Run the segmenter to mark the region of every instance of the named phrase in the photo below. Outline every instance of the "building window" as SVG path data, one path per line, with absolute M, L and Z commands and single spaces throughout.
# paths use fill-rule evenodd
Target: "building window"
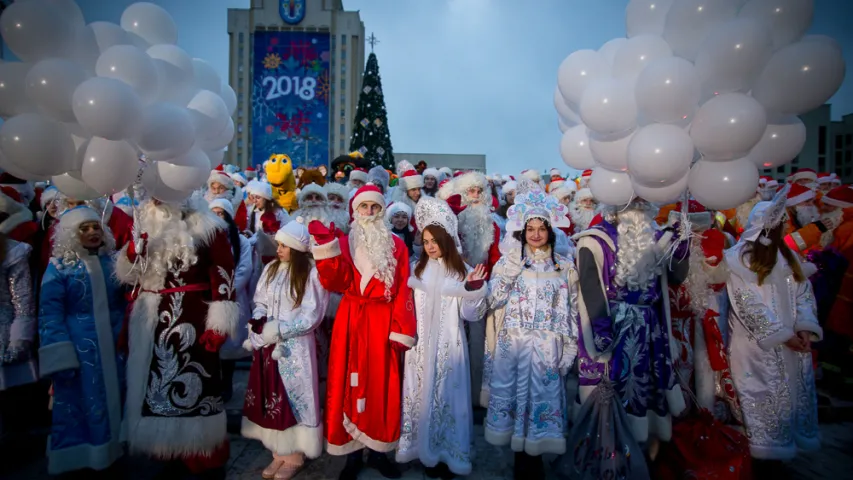
M 241 123 L 239 124 L 238 125 L 238 133 L 242 133 L 243 131 L 243 124 Z
M 783 166 L 779 166 L 776 170 L 776 172 L 782 174 L 780 173 L 785 173 L 785 167 Z
M 845 137 L 845 142 L 846 146 L 850 146 L 853 145 L 853 134 L 846 134 Z
M 798 165 L 799 156 L 797 156 L 793 159 L 792 164 L 794 165 Z
M 243 146 L 243 141 L 242 139 L 238 139 L 237 143 L 237 147 L 240 148 L 244 147 Z
M 241 89 L 243 88 L 243 83 L 244 81 L 242 77 L 241 76 L 238 80 L 238 88 Z
M 339 143 L 339 149 L 342 151 L 344 151 L 345 147 L 345 144 L 343 139 L 341 139 Z M 848 174 L 849 176 L 849 173 Z
M 347 35 L 342 35 L 341 40 L 341 48 L 344 49 L 346 48 L 347 40 Z
M 346 53 L 347 53 L 345 49 L 342 49 L 341 53 L 341 57 L 342 61 L 345 61 L 346 59 Z
M 238 35 L 239 43 L 242 45 L 244 42 L 244 33 L 242 32 L 241 31 Z
M 850 150 L 847 150 L 845 153 L 845 160 L 844 162 L 845 166 L 849 166 L 853 160 L 853 157 Z
M 243 112 L 242 107 L 238 113 L 238 118 L 242 118 L 243 116 Z
M 842 165 L 843 161 L 843 152 L 841 151 L 836 151 L 835 154 L 835 167 L 838 168 Z
M 825 157 L 819 157 L 818 163 L 818 167 L 820 171 L 825 171 L 826 169 L 826 161 Z
M 827 133 L 827 128 L 824 126 L 819 127 L 818 152 L 819 155 L 826 155 Z
M 341 78 L 341 88 L 344 89 L 346 88 L 346 83 L 345 78 Z
M 345 118 L 346 114 L 345 115 L 345 110 L 343 107 L 341 110 L 341 115 L 339 115 L 343 118 Z
M 339 127 L 340 134 L 341 136 L 345 135 L 345 127 L 344 123 L 341 123 Z
M 843 143 L 844 139 L 842 135 L 836 135 L 835 148 L 838 149 L 842 149 L 843 147 Z
M 238 68 L 238 72 L 242 73 L 244 71 L 244 67 L 243 65 L 239 65 Z
M 345 64 L 341 66 L 341 72 L 342 74 L 346 74 L 346 66 Z

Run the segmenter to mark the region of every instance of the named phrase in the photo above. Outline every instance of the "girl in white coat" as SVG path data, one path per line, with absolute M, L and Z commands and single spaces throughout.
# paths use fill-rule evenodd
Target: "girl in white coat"
M 463 320 L 477 321 L 484 317 L 488 290 L 485 284 L 486 270 L 482 264 L 470 271 L 461 258 L 457 233 L 457 219 L 446 202 L 430 197 L 423 197 L 417 205 L 415 216 L 418 228 L 423 234 L 423 254 L 413 267 L 413 275 L 408 282 L 413 291 L 419 343 L 405 355 L 403 411 L 401 434 L 396 456 L 398 463 L 420 459 L 430 478 L 452 478 L 456 475 L 468 475 L 471 471 L 471 449 L 473 441 L 473 423 L 468 352 Z
M 269 263 L 262 274 L 254 297 L 255 306 L 248 339 L 243 346 L 255 352 L 246 395 L 241 432 L 244 437 L 260 440 L 273 454 L 273 461 L 263 472 L 264 479 L 289 480 L 302 468 L 304 457 L 316 458 L 321 455 L 323 447 L 322 419 L 320 415 L 320 398 L 318 386 L 318 369 L 314 331 L 321 323 L 329 298 L 328 292 L 321 286 L 316 268 L 308 252 L 310 235 L 300 216 L 276 232 L 275 239 L 278 244 L 277 259 Z

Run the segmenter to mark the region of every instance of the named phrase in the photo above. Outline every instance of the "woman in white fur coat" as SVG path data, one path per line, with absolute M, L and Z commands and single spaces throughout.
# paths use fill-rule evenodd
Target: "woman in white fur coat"
M 321 323 L 330 295 L 321 285 L 316 268 L 309 253 L 310 236 L 302 218 L 298 217 L 276 232 L 275 239 L 278 244 L 277 258 L 266 266 L 258 284 L 254 299 L 255 306 L 245 347 L 255 353 L 247 388 L 241 432 L 244 437 L 260 440 L 273 454 L 273 461 L 262 473 L 266 479 L 287 480 L 297 474 L 304 464 L 304 457 L 317 458 L 323 451 L 323 438 L 318 381 L 318 365 L 314 331 Z

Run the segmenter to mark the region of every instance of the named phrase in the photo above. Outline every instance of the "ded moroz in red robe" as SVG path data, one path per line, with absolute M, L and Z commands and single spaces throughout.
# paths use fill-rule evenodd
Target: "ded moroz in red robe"
M 402 355 L 415 343 L 416 322 L 414 314 L 412 293 L 407 284 L 410 269 L 408 251 L 403 241 L 394 236 L 394 253 L 397 263 L 390 301 L 385 296 L 385 283 L 374 277 L 364 280 L 353 262 L 348 236 L 312 248 L 321 282 L 328 291 L 343 293 L 333 326 L 328 371 L 327 402 L 325 414 L 325 432 L 328 454 L 344 455 L 366 447 L 377 452 L 387 452 L 395 449 L 400 436 L 401 421 Z

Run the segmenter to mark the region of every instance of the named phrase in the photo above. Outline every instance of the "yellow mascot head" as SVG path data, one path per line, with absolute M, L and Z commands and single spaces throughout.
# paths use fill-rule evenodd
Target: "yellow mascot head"
M 290 212 L 294 211 L 297 207 L 296 192 L 296 185 L 291 158 L 285 154 L 272 154 L 264 164 L 264 169 L 267 180 L 271 185 L 276 202 L 283 208 Z

